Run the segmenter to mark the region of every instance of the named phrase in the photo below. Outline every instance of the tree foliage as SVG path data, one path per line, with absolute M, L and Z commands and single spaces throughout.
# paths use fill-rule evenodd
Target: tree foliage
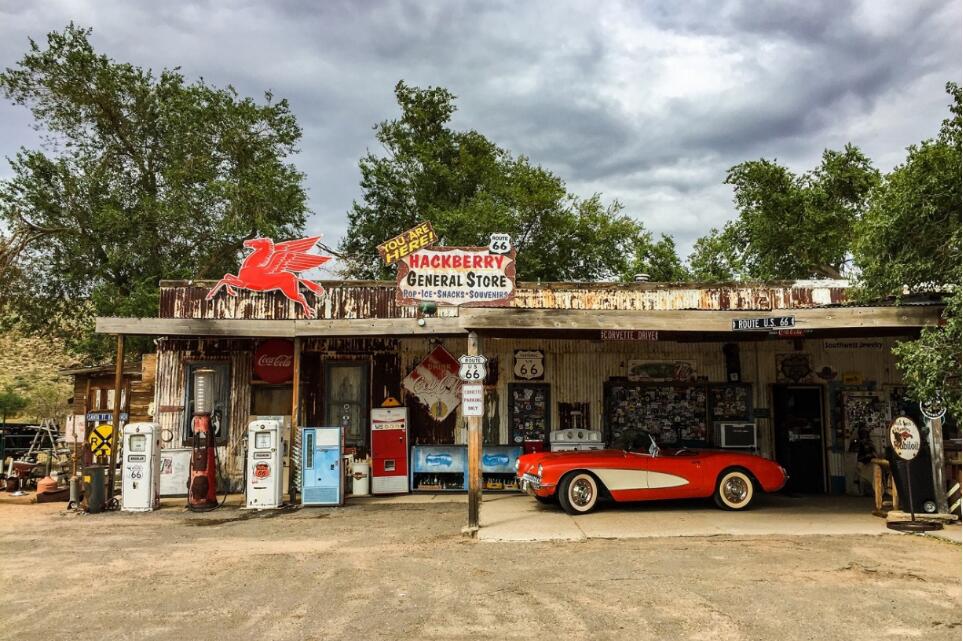
M 20 394 L 11 387 L 5 387 L 0 393 L 0 424 L 6 424 L 7 417 L 15 415 L 28 406 L 28 399 Z
M 491 233 L 509 232 L 518 251 L 518 278 L 525 280 L 591 280 L 628 276 L 639 246 L 651 240 L 641 225 L 624 214 L 618 201 L 605 205 L 598 194 L 584 199 L 568 193 L 564 182 L 554 174 L 499 147 L 477 131 L 454 131 L 449 125 L 455 110 L 455 96 L 444 88 L 416 88 L 399 81 L 394 92 L 401 111 L 400 118 L 379 123 L 374 133 L 384 152 L 368 152 L 360 161 L 362 198 L 348 211 L 349 227 L 340 247 L 348 276 L 358 278 L 390 278 L 394 272 L 380 263 L 375 245 L 425 220 L 431 221 L 444 246 L 485 246 Z
M 961 249 L 961 152 L 961 89 L 950 82 L 946 88 L 952 99 L 950 117 L 944 120 L 938 136 L 908 148 L 906 161 L 887 175 L 873 193 L 871 205 L 857 227 L 854 257 L 860 272 L 859 282 L 864 295 L 869 298 L 950 289 L 942 327 L 924 329 L 919 340 L 901 343 L 895 350 L 899 366 L 917 400 L 929 400 L 941 393 L 956 417 L 960 419 L 961 379 L 961 264 L 963 260 Z
M 715 230 L 697 243 L 690 259 L 695 273 L 709 278 L 737 276 L 746 279 L 762 280 L 825 277 L 840 278 L 849 263 L 854 227 L 867 207 L 869 194 L 879 180 L 879 174 L 870 161 L 858 148 L 847 144 L 842 151 L 825 150 L 819 167 L 799 175 L 774 161 L 763 159 L 741 163 L 730 168 L 725 182 L 733 186 L 738 217 L 726 224 L 721 233 Z
M 70 346 L 96 359 L 104 346 L 90 334 L 94 315 L 156 315 L 160 278 L 218 277 L 235 267 L 242 240 L 260 234 L 289 237 L 302 232 L 307 210 L 302 174 L 289 162 L 302 133 L 286 101 L 266 95 L 263 103 L 199 81 L 189 83 L 177 69 L 164 69 L 156 76 L 149 70 L 116 61 L 96 52 L 89 41 L 90 31 L 71 24 L 65 30 L 48 34 L 45 47 L 31 40 L 27 54 L 13 67 L 0 74 L 0 90 L 7 99 L 30 109 L 43 136 L 42 149 L 21 149 L 10 162 L 12 177 L 0 184 L 0 222 L 8 230 L 0 251 L 0 275 L 6 282 L 5 308 L 24 328 L 65 338 Z

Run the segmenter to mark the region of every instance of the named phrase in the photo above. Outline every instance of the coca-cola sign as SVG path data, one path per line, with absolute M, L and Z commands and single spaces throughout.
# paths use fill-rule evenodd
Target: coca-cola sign
M 271 339 L 260 344 L 254 354 L 253 363 L 253 370 L 256 377 L 263 381 L 274 384 L 289 382 L 293 376 L 293 343 L 287 340 L 279 339 Z

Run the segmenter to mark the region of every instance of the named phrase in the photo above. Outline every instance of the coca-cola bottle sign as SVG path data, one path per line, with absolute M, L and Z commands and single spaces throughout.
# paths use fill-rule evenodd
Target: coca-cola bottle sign
M 253 363 L 253 370 L 256 377 L 261 380 L 269 383 L 278 384 L 288 382 L 293 378 L 293 343 L 287 340 L 279 339 L 271 339 L 260 344 L 254 354 Z

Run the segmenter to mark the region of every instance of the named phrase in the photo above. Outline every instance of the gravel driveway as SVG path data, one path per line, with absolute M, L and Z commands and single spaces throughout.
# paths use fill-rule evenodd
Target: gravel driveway
M 13 640 L 254 639 L 474 639 L 557 641 L 563 639 L 816 639 L 821 640 L 960 639 L 961 546 L 948 542 L 904 535 L 774 536 L 730 536 L 521 543 L 484 543 L 459 536 L 465 507 L 457 503 L 383 504 L 259 514 L 228 508 L 198 516 L 173 507 L 149 514 L 65 514 L 61 505 L 0 505 L 0 576 L 5 593 L 0 602 L 0 638 Z

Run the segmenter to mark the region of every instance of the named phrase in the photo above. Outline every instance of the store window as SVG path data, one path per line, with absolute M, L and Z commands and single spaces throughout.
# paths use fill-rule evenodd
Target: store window
M 201 369 L 209 369 L 214 371 L 213 383 L 212 408 L 210 416 L 211 428 L 217 444 L 221 445 L 226 444 L 229 422 L 230 392 L 230 364 L 226 362 L 192 362 L 185 367 L 185 386 L 186 392 L 184 421 L 182 429 L 184 445 L 190 445 L 193 437 L 194 392 L 195 372 Z
M 290 415 L 292 407 L 292 385 L 270 385 L 256 384 L 252 386 L 251 416 L 281 416 Z

